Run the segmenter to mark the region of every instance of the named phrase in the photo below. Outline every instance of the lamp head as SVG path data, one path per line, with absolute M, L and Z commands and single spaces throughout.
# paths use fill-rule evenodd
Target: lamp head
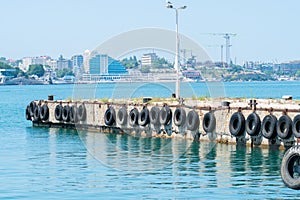
M 171 2 L 167 0 L 166 3 L 166 7 L 169 8 L 173 8 L 173 6 Z

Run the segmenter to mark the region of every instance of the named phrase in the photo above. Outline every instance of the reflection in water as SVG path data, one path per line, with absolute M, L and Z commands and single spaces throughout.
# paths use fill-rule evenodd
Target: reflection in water
M 47 180 L 50 186 L 43 186 L 41 190 L 63 191 L 71 187 L 75 187 L 79 190 L 92 189 L 108 196 L 113 194 L 121 197 L 129 192 L 135 197 L 146 198 L 166 198 L 175 197 L 196 198 L 200 197 L 206 199 L 218 196 L 225 198 L 242 195 L 247 195 L 247 198 L 277 198 L 278 196 L 291 197 L 289 190 L 284 187 L 279 174 L 280 163 L 284 152 L 275 150 L 228 145 L 203 142 L 199 143 L 181 139 L 145 138 L 122 135 L 98 133 L 82 131 L 77 132 L 71 130 L 55 129 L 27 128 L 27 155 L 29 162 L 28 171 L 32 176 L 28 185 L 39 184 L 41 177 Z
M 192 141 L 174 139 L 152 138 L 135 137 L 127 135 L 103 134 L 88 133 L 80 131 L 79 134 L 88 151 L 92 156 L 103 164 L 114 169 L 122 171 L 127 171 L 132 173 L 139 172 L 154 172 L 170 165 L 180 158 L 180 156 L 184 154 L 192 143 Z
M 26 156 L 28 160 L 28 166 L 26 170 L 30 175 L 31 178 L 27 184 L 30 185 L 35 186 L 40 183 L 41 178 L 47 180 L 41 192 L 49 190 L 56 191 L 63 191 L 63 187 L 72 187 L 76 186 L 80 189 L 86 177 L 77 175 L 77 170 L 83 169 L 87 168 L 86 159 L 86 153 L 85 149 L 82 145 L 82 143 L 75 130 L 58 129 L 50 128 L 39 128 L 31 127 L 26 129 L 27 133 L 26 142 L 27 140 L 27 148 Z M 51 185 L 51 189 L 47 187 Z M 81 180 L 77 181 L 79 177 Z

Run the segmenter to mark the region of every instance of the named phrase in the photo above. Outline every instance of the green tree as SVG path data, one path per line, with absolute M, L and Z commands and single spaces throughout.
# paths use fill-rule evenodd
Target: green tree
M 234 73 L 240 73 L 242 70 L 243 72 L 243 70 L 242 66 L 236 65 L 232 65 L 232 67 L 228 69 L 229 72 Z
M 155 68 L 172 68 L 173 66 L 172 64 L 168 62 L 165 58 L 160 58 L 158 57 L 157 59 L 153 61 L 153 63 L 152 67 Z
M 296 77 L 300 77 L 300 71 L 297 71 L 295 75 Z
M 3 75 L 8 76 L 16 77 L 21 73 L 23 73 L 21 72 L 25 73 L 19 69 L 18 67 L 16 68 L 13 67 L 5 63 L 1 62 L 0 63 L 0 69 L 14 69 L 14 71 L 4 72 L 2 72 Z
M 37 75 L 39 77 L 43 76 L 45 72 L 44 67 L 43 69 L 43 65 L 39 64 L 31 64 L 33 65 L 29 65 L 29 68 L 27 73 L 29 74 L 27 75 Z
M 61 69 L 54 71 L 56 72 L 56 76 L 60 78 L 61 78 L 68 75 L 74 76 L 74 74 L 72 70 L 68 68 L 65 68 Z
M 0 69 L 13 69 L 13 67 L 3 62 L 0 62 Z
M 128 69 L 133 69 L 138 67 L 139 63 L 139 62 L 136 57 L 137 56 L 133 56 L 133 57 L 128 58 L 130 59 L 126 58 L 125 58 L 121 61 L 120 61 L 122 65 L 123 65 Z

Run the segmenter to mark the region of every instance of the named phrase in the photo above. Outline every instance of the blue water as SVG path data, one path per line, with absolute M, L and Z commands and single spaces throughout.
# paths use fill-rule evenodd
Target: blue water
M 201 82 L 194 82 L 190 83 L 182 83 L 180 93 L 182 97 L 190 97 L 194 96 L 199 97 L 229 97 L 252 98 L 280 98 L 284 95 L 292 95 L 294 99 L 300 99 L 300 82 L 224 82 L 226 83 L 218 82 L 209 83 Z M 112 84 L 105 83 L 107 84 L 91 85 L 78 85 L 73 88 L 73 94 L 71 96 L 76 99 L 85 98 L 99 98 L 108 97 L 117 99 L 118 98 L 122 98 L 143 97 L 147 96 L 154 97 L 170 97 L 175 90 L 175 83 L 140 83 L 122 84 L 118 83 Z
M 24 109 L 31 100 L 38 99 L 46 99 L 49 94 L 55 95 L 55 99 L 63 99 L 75 97 L 80 98 L 86 97 L 97 98 L 115 97 L 122 94 L 134 97 L 149 96 L 169 96 L 174 88 L 173 84 L 116 84 L 106 84 L 91 86 L 55 85 L 39 86 L 0 86 L 0 199 L 99 199 L 103 198 L 118 199 L 156 198 L 171 199 L 178 198 L 213 199 L 296 199 L 300 197 L 300 193 L 285 187 L 280 178 L 280 164 L 284 151 L 268 149 L 239 147 L 232 145 L 228 145 L 209 143 L 194 143 L 190 141 L 175 140 L 156 138 L 137 138 L 125 135 L 119 135 L 50 128 L 33 128 L 30 122 L 25 120 Z M 293 95 L 295 99 L 300 99 L 299 89 L 300 82 L 248 82 L 246 83 L 224 83 L 224 94 L 229 97 L 281 98 L 285 94 Z M 209 94 L 206 83 L 193 83 L 191 91 L 198 96 L 203 96 Z M 187 84 L 182 86 L 182 93 L 189 91 Z M 221 85 L 215 84 L 216 88 Z

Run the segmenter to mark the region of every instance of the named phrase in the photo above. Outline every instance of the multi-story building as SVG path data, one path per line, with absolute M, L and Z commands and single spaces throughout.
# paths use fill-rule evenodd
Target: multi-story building
M 90 58 L 89 63 L 89 74 L 86 74 L 83 76 L 83 80 L 90 81 L 114 80 L 119 79 L 120 79 L 120 76 L 128 74 L 128 73 L 125 67 L 118 61 L 112 58 L 105 54 L 97 54 Z
M 98 54 L 96 55 L 90 59 L 89 66 L 89 70 L 90 74 L 113 75 L 115 75 L 126 74 L 127 72 L 126 68 L 118 61 L 112 58 L 105 54 Z
M 32 64 L 40 64 L 44 66 L 46 65 L 48 60 L 50 60 L 52 59 L 48 56 L 40 56 L 38 57 L 33 57 L 32 60 Z
M 75 55 L 71 58 L 73 69 L 74 67 L 83 68 L 83 56 L 81 55 Z
M 19 63 L 19 68 L 24 71 L 28 71 L 30 65 L 35 64 L 40 64 L 44 66 L 49 65 L 50 60 L 51 62 L 51 57 L 47 56 L 41 56 L 37 57 L 26 57 L 22 58 L 22 61 L 23 62 Z
M 286 72 L 293 72 L 300 71 L 300 61 L 292 61 L 294 62 L 284 63 L 276 64 L 274 65 L 274 69 L 275 71 Z
M 46 65 L 50 66 L 50 68 L 54 71 L 56 68 L 57 70 L 57 60 L 53 59 L 49 59 L 48 61 L 47 59 Z
M 23 58 L 22 59 L 22 63 L 19 64 L 19 68 L 24 71 L 28 71 L 29 67 L 29 65 L 33 64 L 32 61 L 33 58 L 31 57 L 25 57 Z
M 57 61 L 57 69 L 60 69 L 58 70 L 62 69 L 67 68 L 71 69 L 72 68 L 72 64 L 71 60 L 69 60 L 62 57 L 64 56 L 60 55 L 59 59 Z
M 156 53 L 147 53 L 149 54 L 144 54 L 141 59 L 141 65 L 144 66 L 153 66 L 151 65 L 155 62 L 153 61 L 156 61 L 158 57 L 157 57 Z
M 71 60 L 72 64 L 72 68 L 73 72 L 76 76 L 78 76 L 84 72 L 83 63 L 83 61 L 84 59 L 82 55 L 75 55 L 73 56 L 72 56 Z
M 89 63 L 91 55 L 91 51 L 89 50 L 85 50 L 83 54 L 83 68 L 85 73 L 89 73 Z

